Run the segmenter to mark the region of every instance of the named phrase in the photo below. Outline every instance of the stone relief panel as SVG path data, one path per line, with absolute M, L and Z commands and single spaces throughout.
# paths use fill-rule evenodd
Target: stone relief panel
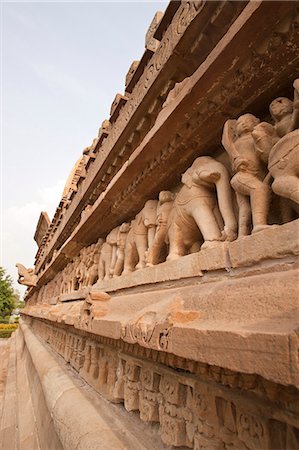
M 105 280 L 158 264 L 167 260 L 173 260 L 202 249 L 213 247 L 226 240 L 231 241 L 262 230 L 269 227 L 269 211 L 273 216 L 276 224 L 292 220 L 299 212 L 299 129 L 299 82 L 297 78 L 293 83 L 294 91 L 293 100 L 282 97 L 274 99 L 269 106 L 272 123 L 264 122 L 248 112 L 238 118 L 227 120 L 224 125 L 222 139 L 223 146 L 229 157 L 231 167 L 225 167 L 223 163 L 210 156 L 201 156 L 195 159 L 191 167 L 182 174 L 181 184 L 172 191 L 161 191 L 157 199 L 147 200 L 142 209 L 132 220 L 124 223 L 113 229 L 104 240 L 101 236 L 97 242 L 83 248 L 78 255 L 39 292 L 37 301 L 48 301 L 93 285 L 98 281 Z M 271 200 L 274 196 L 280 206 L 279 211 L 271 211 Z M 32 285 L 34 275 L 22 270 Z M 145 170 L 139 177 L 147 176 Z
M 35 320 L 33 324 L 34 331 L 71 365 L 93 388 L 111 401 L 122 403 L 127 411 L 136 411 L 144 422 L 159 424 L 161 440 L 167 445 L 187 448 L 212 450 L 245 450 L 283 448 L 292 449 L 299 448 L 299 430 L 296 418 L 298 414 L 298 393 L 291 392 L 288 387 L 275 385 L 257 376 L 231 372 L 224 369 L 177 358 L 170 354 L 152 351 L 111 339 L 95 337 L 75 332 L 67 327 L 50 325 L 45 322 Z M 262 386 L 267 383 L 267 390 Z
M 146 267 L 146 255 L 149 248 L 151 247 L 154 240 L 156 228 L 157 212 L 158 200 L 148 200 L 145 204 L 144 208 L 139 212 L 131 223 L 130 230 L 127 237 L 125 249 L 124 269 L 124 273 L 132 272 L 136 269 L 141 269 Z
M 293 202 L 294 206 L 299 204 L 299 189 L 298 185 L 299 165 L 299 142 L 298 138 L 299 114 L 298 92 L 299 80 L 294 81 L 294 101 L 281 97 L 272 101 L 269 108 L 273 123 L 262 122 L 251 114 L 242 115 L 236 120 L 228 120 L 225 124 L 222 139 L 223 145 L 230 157 L 234 175 L 231 184 L 236 194 L 239 212 L 239 236 L 250 234 L 251 224 L 250 215 L 252 219 L 252 232 L 259 231 L 267 227 L 267 220 L 270 204 L 271 190 L 276 194 Z
M 213 158 L 209 157 L 200 157 L 195 160 L 193 164 L 182 176 L 182 181 L 183 185 L 176 197 L 169 221 L 168 233 L 169 243 L 169 249 L 168 260 L 175 259 L 190 252 L 199 251 L 201 242 L 201 248 L 206 248 L 226 239 L 230 241 L 236 239 L 236 232 L 237 224 L 233 210 L 232 194 L 229 182 L 229 175 L 225 167 Z

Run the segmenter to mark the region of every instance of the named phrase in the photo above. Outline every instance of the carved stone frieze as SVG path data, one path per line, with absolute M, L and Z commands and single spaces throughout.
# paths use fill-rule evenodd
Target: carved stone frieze
M 34 320 L 33 325 L 34 331 L 71 365 L 96 390 L 112 401 L 122 402 L 127 411 L 138 411 L 141 419 L 146 422 L 159 423 L 162 441 L 167 445 L 180 446 L 197 449 L 250 449 L 295 448 L 299 445 L 298 434 L 299 424 L 294 415 L 298 412 L 298 393 L 291 392 L 289 388 L 268 383 L 266 391 L 263 386 L 264 380 L 258 377 L 249 377 L 243 374 L 231 373 L 230 380 L 234 377 L 238 380 L 237 384 L 228 383 L 223 369 L 210 366 L 191 366 L 188 361 L 158 352 L 152 352 L 140 355 L 137 345 L 128 346 L 120 341 L 109 340 L 72 331 L 64 327 Z M 270 391 L 275 386 L 276 393 L 274 397 Z M 216 381 L 213 374 L 216 370 L 219 376 Z M 289 403 L 290 396 L 295 395 Z

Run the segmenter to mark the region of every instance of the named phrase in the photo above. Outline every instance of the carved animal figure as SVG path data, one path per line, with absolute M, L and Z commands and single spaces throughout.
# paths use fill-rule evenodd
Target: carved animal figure
M 69 292 L 72 292 L 78 289 L 79 284 L 78 281 L 77 276 L 77 272 L 80 262 L 80 257 L 78 256 L 76 256 L 73 261 L 72 266 L 72 270 L 70 278 Z
M 156 230 L 155 236 L 152 244 L 148 251 L 147 258 L 147 266 L 152 266 L 157 264 L 165 259 L 167 252 L 166 245 L 167 225 L 169 216 L 173 207 L 174 195 L 171 191 L 161 191 L 159 195 L 159 201 L 157 209 Z M 162 257 L 164 252 L 164 258 Z
M 64 269 L 62 273 L 63 274 L 61 290 L 61 294 L 66 294 L 70 292 L 69 289 L 69 279 L 71 276 L 71 274 L 72 266 L 70 262 Z
M 76 278 L 75 285 L 75 289 L 81 289 L 83 286 L 86 270 L 86 261 L 88 252 L 88 248 L 87 247 L 83 247 L 80 252 L 79 255 L 79 261 L 78 265 L 76 269 L 75 278 Z
M 101 253 L 98 266 L 98 279 L 101 280 L 105 279 L 106 281 L 112 277 L 117 256 L 116 257 L 117 247 L 117 239 L 119 227 L 114 228 L 107 236 L 105 241 L 102 246 Z
M 237 223 L 233 212 L 232 193 L 229 181 L 230 179 L 227 169 L 221 163 L 210 157 L 205 156 L 197 158 L 189 169 L 182 175 L 182 181 L 183 185 L 178 194 L 174 202 L 172 211 L 169 217 L 168 226 L 169 252 L 167 260 L 171 260 L 176 259 L 190 252 L 199 251 L 199 241 L 204 240 L 203 248 L 213 245 L 217 242 L 223 240 L 233 241 L 236 237 Z
M 124 273 L 128 273 L 138 269 L 144 268 L 146 265 L 146 252 L 151 247 L 155 234 L 157 209 L 158 201 L 156 200 L 148 200 L 141 211 L 137 214 L 135 218 L 131 223 L 131 228 L 128 234 L 126 244 L 124 266 Z
M 104 241 L 101 237 L 96 244 L 93 244 L 91 253 L 90 253 L 87 264 L 87 267 L 85 283 L 86 286 L 92 285 L 97 281 L 98 277 L 98 267 L 101 249 L 102 246 Z
M 109 278 L 113 276 L 115 264 L 116 264 L 117 256 L 117 242 L 119 230 L 120 227 L 118 226 L 111 231 L 106 238 L 106 243 L 110 245 L 111 249 L 111 258 L 109 268 L 108 266 Z
M 18 283 L 22 285 L 24 285 L 30 287 L 36 286 L 37 280 L 37 275 L 34 274 L 34 270 L 33 268 L 29 268 L 27 269 L 26 267 L 19 263 L 17 263 L 16 266 L 18 270 Z
M 102 247 L 98 268 L 98 279 L 101 280 L 105 279 L 106 280 L 110 278 L 110 266 L 112 253 L 112 249 L 110 245 L 106 242 L 104 242 Z
M 62 280 L 62 272 L 59 272 L 55 277 L 54 279 L 55 281 L 54 296 L 57 297 L 61 294 Z
M 117 239 L 116 264 L 115 262 L 115 264 L 113 272 L 113 276 L 117 276 L 121 275 L 122 271 L 123 271 L 125 255 L 125 249 L 127 237 L 128 233 L 130 229 L 130 223 L 123 223 L 119 228 Z

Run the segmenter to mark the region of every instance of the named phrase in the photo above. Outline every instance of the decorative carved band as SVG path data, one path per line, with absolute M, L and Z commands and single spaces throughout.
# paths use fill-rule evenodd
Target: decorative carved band
M 159 422 L 162 440 L 166 445 L 183 446 L 196 449 L 222 449 L 229 448 L 237 450 L 284 448 L 298 448 L 299 443 L 298 414 L 298 393 L 289 388 L 276 385 L 256 376 L 240 374 L 219 368 L 189 361 L 169 355 L 113 340 L 100 338 L 87 333 L 71 332 L 67 327 L 50 325 L 45 322 L 34 320 L 32 329 L 70 364 L 92 387 L 110 400 L 116 402 L 123 402 L 127 411 L 139 411 L 141 420 L 152 423 Z

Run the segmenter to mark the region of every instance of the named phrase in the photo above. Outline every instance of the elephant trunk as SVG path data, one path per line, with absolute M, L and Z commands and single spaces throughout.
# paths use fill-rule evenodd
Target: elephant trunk
M 228 172 L 225 168 L 221 168 L 221 175 L 215 184 L 216 186 L 218 201 L 219 209 L 224 222 L 224 230 L 227 240 L 233 241 L 237 236 L 237 223 L 233 209 L 232 192 L 230 185 L 230 180 Z
M 148 249 L 150 249 L 154 240 L 156 229 L 156 227 L 154 226 L 150 226 L 148 229 Z

